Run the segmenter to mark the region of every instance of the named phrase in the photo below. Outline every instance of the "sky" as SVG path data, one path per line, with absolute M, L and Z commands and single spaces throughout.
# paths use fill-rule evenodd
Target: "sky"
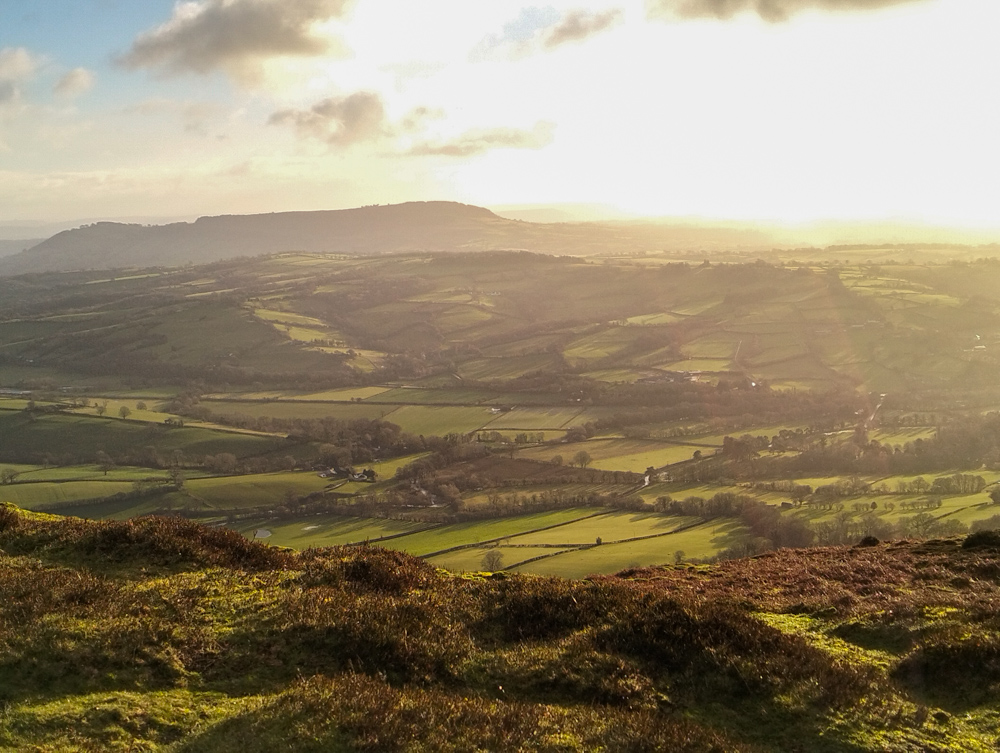
M 512 0 L 186 0 L 0 0 L 0 222 L 109 217 L 170 217 L 339 208 L 417 200 L 453 200 L 485 206 L 586 203 L 637 215 L 789 222 L 875 220 L 911 221 L 965 227 L 1000 227 L 1000 45 L 1000 2 L 987 0 L 555 0 L 535 5 Z

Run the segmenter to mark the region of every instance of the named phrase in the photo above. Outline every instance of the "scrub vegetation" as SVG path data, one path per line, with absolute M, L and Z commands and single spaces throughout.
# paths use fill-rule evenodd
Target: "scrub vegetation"
M 789 551 L 712 566 L 672 566 L 583 581 L 510 574 L 451 576 L 405 554 L 363 546 L 295 552 L 248 541 L 234 532 L 169 518 L 146 517 L 124 522 L 93 522 L 28 513 L 8 505 L 0 508 L 0 679 L 0 747 L 12 750 L 336 750 L 603 749 L 654 750 L 992 750 L 996 740 L 994 702 L 1000 689 L 996 614 L 998 550 L 996 536 L 850 548 Z

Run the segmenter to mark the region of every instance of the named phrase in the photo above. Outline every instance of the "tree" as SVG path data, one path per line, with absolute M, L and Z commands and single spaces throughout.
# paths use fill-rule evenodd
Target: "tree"
M 99 468 L 103 473 L 105 475 L 115 467 L 115 462 L 105 451 L 99 450 L 96 454 L 96 461 Z
M 581 468 L 585 468 L 592 462 L 592 458 L 589 453 L 584 450 L 581 450 L 574 455 L 574 462 Z
M 482 559 L 481 564 L 484 571 L 495 572 L 501 569 L 503 565 L 503 554 L 496 548 L 488 550 Z
M 563 464 L 563 457 L 557 454 L 552 457 L 550 461 L 553 465 L 560 466 Z
M 674 554 L 674 560 L 675 564 L 680 564 L 684 562 L 686 558 L 686 553 L 682 550 L 677 550 Z
M 0 483 L 5 485 L 10 484 L 19 476 L 19 472 L 10 468 L 4 468 L 0 473 Z
M 143 401 L 139 401 L 136 405 L 137 410 L 146 410 L 147 408 L 147 404 Z
M 994 504 L 1000 504 L 1000 486 L 995 486 L 989 493 L 990 498 Z
M 120 417 L 125 420 L 131 413 L 131 409 L 124 405 L 120 407 L 118 412 Z
M 95 405 L 95 410 L 98 416 L 103 416 L 107 409 L 108 403 L 106 400 Z

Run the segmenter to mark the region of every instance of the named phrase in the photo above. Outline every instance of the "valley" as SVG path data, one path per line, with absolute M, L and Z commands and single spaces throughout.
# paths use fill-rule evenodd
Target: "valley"
M 778 258 L 719 262 L 700 256 L 569 257 L 507 252 L 359 256 L 289 253 L 191 267 L 79 272 L 1 278 L 0 365 L 0 497 L 26 509 L 119 520 L 147 513 L 176 514 L 294 548 L 378 542 L 454 570 L 503 569 L 580 577 L 657 564 L 754 554 L 775 546 L 849 543 L 868 534 L 881 538 L 954 534 L 994 523 L 1000 510 L 992 496 L 1000 476 L 997 428 L 1000 310 L 988 293 L 1000 279 L 1000 264 L 988 257 L 927 259 L 931 250 L 901 247 L 815 253 L 772 252 Z M 355 481 L 337 468 L 374 471 L 375 481 Z M 533 524 L 545 515 L 571 516 L 559 526 Z

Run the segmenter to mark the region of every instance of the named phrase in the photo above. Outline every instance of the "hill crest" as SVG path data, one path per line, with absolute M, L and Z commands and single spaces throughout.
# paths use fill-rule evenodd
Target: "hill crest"
M 204 216 L 194 221 L 155 225 L 129 224 L 103 221 L 61 232 L 27 250 L 0 261 L 0 274 L 14 275 L 23 273 L 146 266 L 171 266 L 189 263 L 206 263 L 239 256 L 254 256 L 287 251 L 330 253 L 372 254 L 430 250 L 453 251 L 476 247 L 494 226 L 518 225 L 515 221 L 502 219 L 487 209 L 453 202 L 438 201 L 368 206 L 344 210 L 299 211 L 250 215 Z

